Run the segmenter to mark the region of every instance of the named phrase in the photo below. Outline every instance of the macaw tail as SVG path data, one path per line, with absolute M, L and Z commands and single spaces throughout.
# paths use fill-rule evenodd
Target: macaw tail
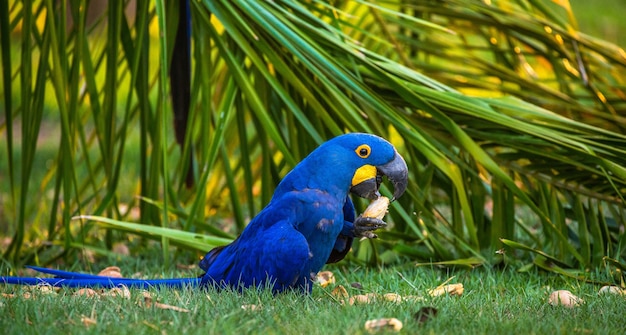
M 0 277 L 0 284 L 31 285 L 49 285 L 55 287 L 88 288 L 113 288 L 122 285 L 131 288 L 141 288 L 146 289 L 152 287 L 166 287 L 171 288 L 198 287 L 200 283 L 201 278 L 185 278 L 163 279 L 155 279 L 149 280 L 111 277 L 80 273 L 57 270 L 32 266 L 27 267 L 42 273 L 56 276 L 52 278 L 26 277 Z

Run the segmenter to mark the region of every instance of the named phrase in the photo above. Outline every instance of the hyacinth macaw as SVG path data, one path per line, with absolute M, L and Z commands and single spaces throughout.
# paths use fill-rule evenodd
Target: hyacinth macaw
M 310 293 L 315 276 L 325 264 L 339 261 L 345 257 L 355 237 L 365 236 L 373 230 L 386 225 L 381 219 L 356 217 L 353 204 L 349 196 L 350 192 L 365 198 L 374 199 L 379 198 L 379 187 L 384 175 L 391 181 L 394 187 L 393 198 L 401 196 L 407 187 L 408 171 L 405 161 L 391 144 L 378 136 L 358 132 L 339 136 L 324 143 L 312 152 L 279 182 L 270 203 L 251 220 L 239 237 L 230 244 L 212 249 L 200 262 L 200 268 L 207 272 L 198 278 L 187 278 L 152 280 L 127 279 L 113 278 L 34 267 L 38 271 L 56 276 L 51 278 L 0 277 L 0 283 L 17 284 L 49 284 L 55 286 L 84 287 L 111 287 L 122 285 L 136 287 L 159 286 L 179 287 L 186 286 L 213 286 L 219 288 L 271 287 L 275 293 L 290 289 Z

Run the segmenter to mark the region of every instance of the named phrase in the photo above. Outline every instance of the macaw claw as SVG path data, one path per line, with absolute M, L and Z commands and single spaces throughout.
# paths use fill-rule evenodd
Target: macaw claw
M 380 196 L 370 204 L 360 216 L 354 221 L 354 232 L 356 237 L 373 238 L 377 238 L 377 235 L 371 231 L 387 226 L 387 223 L 382 220 L 386 213 L 387 212 L 390 201 L 387 197 Z
M 387 223 L 380 219 L 373 217 L 368 217 L 360 216 L 355 219 L 354 223 L 354 231 L 355 237 L 364 238 L 377 238 L 377 235 L 373 231 L 387 226 Z

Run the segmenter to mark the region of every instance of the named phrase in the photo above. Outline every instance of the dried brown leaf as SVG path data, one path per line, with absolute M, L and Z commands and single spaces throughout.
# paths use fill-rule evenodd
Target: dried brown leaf
M 146 308 L 150 308 L 150 307 L 154 306 L 155 308 L 164 309 L 187 313 L 190 312 L 188 309 L 183 308 L 167 304 L 161 303 L 154 301 L 153 297 L 151 293 L 147 291 L 143 291 L 141 292 L 143 299 L 143 303 L 139 305 L 141 305 Z
M 171 305 L 155 302 L 154 305 L 156 308 L 163 309 L 171 310 L 179 312 L 184 312 L 186 313 L 191 312 L 187 309 Z

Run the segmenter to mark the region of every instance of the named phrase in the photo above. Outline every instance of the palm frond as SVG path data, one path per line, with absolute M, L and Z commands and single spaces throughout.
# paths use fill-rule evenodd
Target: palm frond
M 493 253 L 506 245 L 522 251 L 535 250 L 542 260 L 580 268 L 603 265 L 603 256 L 624 261 L 624 192 L 626 185 L 625 85 L 626 53 L 619 47 L 579 32 L 567 2 L 517 1 L 480 2 L 467 0 L 307 1 L 192 1 L 193 66 L 190 119 L 182 151 L 177 148 L 169 131 L 167 66 L 170 53 L 165 31 L 176 24 L 167 23 L 173 3 L 137 4 L 133 22 L 113 3 L 101 20 L 89 25 L 82 0 L 68 2 L 74 26 L 64 27 L 65 15 L 52 15 L 39 27 L 35 18 L 59 11 L 51 2 L 14 4 L 0 10 L 13 28 L 21 21 L 21 45 L 9 43 L 2 27 L 3 66 L 9 66 L 4 48 L 38 50 L 39 64 L 23 52 L 16 71 L 3 70 L 3 83 L 22 82 L 20 90 L 4 86 L 4 94 L 21 98 L 5 101 L 8 136 L 13 134 L 13 116 L 26 122 L 20 147 L 8 140 L 9 168 L 20 167 L 21 182 L 10 186 L 16 226 L 12 247 L 4 254 L 17 260 L 28 258 L 42 249 L 22 253 L 20 240 L 59 239 L 69 248 L 77 238 L 90 240 L 102 233 L 88 223 L 75 228 L 69 218 L 86 213 L 119 221 L 130 219 L 123 206 L 140 206 L 139 222 L 161 226 L 165 243 L 171 227 L 214 234 L 203 221 L 236 234 L 268 200 L 281 177 L 320 142 L 347 131 L 373 132 L 390 139 L 408 159 L 412 183 L 407 196 L 394 203 L 390 216 L 394 230 L 380 234 L 382 243 L 362 244 L 361 260 L 376 261 L 385 249 L 420 260 L 497 262 L 508 259 Z M 36 144 L 46 93 L 52 93 L 62 135 L 55 161 L 56 184 L 41 187 L 54 190 L 54 205 L 27 216 L 29 206 L 43 199 L 26 197 L 34 173 L 32 167 L 40 149 Z M 175 183 L 187 172 L 184 161 L 192 149 L 197 161 L 197 183 L 190 191 Z M 37 228 L 42 216 L 50 221 L 45 237 Z M 121 170 L 137 162 L 137 174 Z M 153 202 L 137 202 L 134 193 Z M 154 38 L 154 25 L 159 26 L 160 38 Z M 233 223 L 225 223 L 224 216 L 234 216 Z M 108 23 L 104 35 L 99 22 Z

